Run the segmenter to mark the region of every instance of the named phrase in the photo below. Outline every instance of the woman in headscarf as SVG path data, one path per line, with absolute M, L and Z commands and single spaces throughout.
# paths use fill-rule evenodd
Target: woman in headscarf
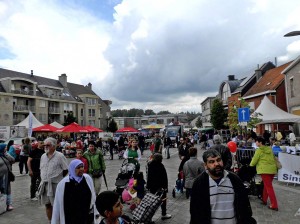
M 51 222 L 53 224 L 90 224 L 95 223 L 95 217 L 96 213 L 95 203 L 96 197 L 92 179 L 89 175 L 84 173 L 84 166 L 83 162 L 77 159 L 71 161 L 69 168 L 69 175 L 60 181 L 57 187 L 55 197 Z
M 8 174 L 9 170 L 12 171 L 12 166 L 11 166 L 14 162 L 15 161 L 14 158 L 7 153 L 6 150 L 7 145 L 3 143 L 1 143 L 0 146 L 0 191 L 7 195 L 7 199 L 6 203 L 7 207 L 7 211 L 9 211 L 13 210 L 12 204 L 11 191 L 11 187 L 10 182 L 8 179 Z

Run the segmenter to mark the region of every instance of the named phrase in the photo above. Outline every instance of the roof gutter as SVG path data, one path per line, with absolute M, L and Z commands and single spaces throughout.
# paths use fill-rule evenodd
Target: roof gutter
M 266 95 L 274 93 L 276 93 L 276 90 L 269 90 L 267 91 L 251 95 L 244 97 L 242 96 L 243 99 L 248 99 L 253 98 L 259 96 Z

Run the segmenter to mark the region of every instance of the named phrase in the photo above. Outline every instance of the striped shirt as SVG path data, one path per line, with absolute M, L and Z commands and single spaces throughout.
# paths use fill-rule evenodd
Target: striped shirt
M 234 207 L 234 190 L 231 182 L 229 178 L 227 177 L 228 173 L 227 171 L 224 171 L 224 176 L 218 184 L 209 176 L 210 195 L 211 217 L 211 223 L 214 224 L 236 224 L 236 221 Z

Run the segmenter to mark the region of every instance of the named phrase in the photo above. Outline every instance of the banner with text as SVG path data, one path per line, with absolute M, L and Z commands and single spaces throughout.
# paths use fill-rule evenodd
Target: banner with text
M 282 165 L 282 167 L 278 172 L 278 180 L 281 181 L 285 182 L 292 183 L 300 184 L 300 156 L 293 155 L 285 153 L 279 153 L 279 154 L 278 158 Z

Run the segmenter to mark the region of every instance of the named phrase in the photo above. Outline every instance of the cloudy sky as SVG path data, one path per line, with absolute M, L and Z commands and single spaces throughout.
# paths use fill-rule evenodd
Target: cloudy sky
M 300 30 L 300 0 L 278 0 L 127 0 L 9 0 L 0 0 L 0 67 L 29 74 L 32 69 L 36 75 L 57 79 L 60 74 L 66 73 L 69 82 L 86 85 L 92 83 L 94 91 L 103 99 L 113 100 L 112 109 L 128 109 L 132 108 L 151 109 L 155 111 L 168 110 L 172 112 L 191 111 L 201 112 L 200 104 L 207 96 L 216 96 L 220 83 L 230 75 L 234 75 L 238 78 L 242 78 L 254 72 L 257 66 L 277 58 L 279 65 L 296 58 L 300 53 L 300 37 L 282 37 L 287 33 L 294 30 Z

